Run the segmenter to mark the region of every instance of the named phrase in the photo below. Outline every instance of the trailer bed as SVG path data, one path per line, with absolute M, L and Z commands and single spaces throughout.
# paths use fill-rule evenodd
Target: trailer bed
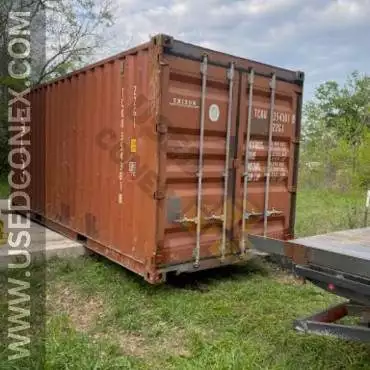
M 318 235 L 309 237 L 299 238 L 287 243 L 292 245 L 293 248 L 305 249 L 305 255 L 308 263 L 314 265 L 343 272 L 347 274 L 359 276 L 366 279 L 370 279 L 370 228 L 357 229 L 335 232 L 323 235 Z
M 356 258 L 362 258 L 370 261 L 370 228 L 364 228 L 362 229 L 357 229 L 334 232 L 327 234 L 301 238 L 293 240 L 294 243 L 306 246 L 306 247 L 324 250 L 350 256 Z
M 295 265 L 311 265 L 343 272 L 344 273 L 358 276 L 370 281 L 370 227 L 357 229 L 334 232 L 326 234 L 300 238 L 288 241 L 284 241 L 252 235 L 249 235 L 249 247 L 253 250 L 287 257 L 291 259 Z

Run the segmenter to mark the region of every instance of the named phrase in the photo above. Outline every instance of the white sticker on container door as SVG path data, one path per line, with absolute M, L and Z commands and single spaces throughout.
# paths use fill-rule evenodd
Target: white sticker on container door
M 211 104 L 209 108 L 209 119 L 213 122 L 215 122 L 219 120 L 220 113 L 220 109 L 218 105 L 216 104 Z

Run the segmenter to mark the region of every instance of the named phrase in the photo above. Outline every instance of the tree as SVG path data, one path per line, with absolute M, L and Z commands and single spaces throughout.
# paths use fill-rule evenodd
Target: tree
M 31 83 L 36 84 L 65 74 L 85 64 L 90 61 L 95 51 L 103 45 L 105 32 L 113 23 L 112 9 L 113 5 L 112 0 L 60 0 L 56 1 L 36 0 L 2 0 L 0 7 L 0 118 L 0 175 L 7 171 L 7 114 L 8 88 L 15 82 L 8 77 L 8 71 L 9 57 L 7 49 L 9 39 L 7 31 L 12 24 L 9 14 L 13 11 L 31 11 L 31 43 L 33 52 L 31 56 L 32 70 Z M 32 32 L 37 28 L 42 30 L 44 26 L 44 32 Z
M 303 132 L 302 161 L 303 176 L 307 175 L 305 180 L 306 184 L 313 180 L 319 186 L 336 186 L 344 189 L 366 187 L 370 185 L 370 77 L 357 72 L 353 72 L 348 78 L 345 84 L 341 87 L 336 81 L 328 81 L 317 88 L 314 99 L 306 104 L 304 112 L 305 122 Z M 314 171 L 312 167 L 312 163 L 316 163 Z
M 103 45 L 105 40 L 104 35 L 105 30 L 113 25 L 113 19 L 111 11 L 112 5 L 112 0 L 61 0 L 54 2 L 49 2 L 46 9 L 48 15 L 46 27 L 47 45 L 48 56 L 46 61 L 39 74 L 37 83 L 66 74 L 71 71 L 84 65 L 91 60 L 95 51 Z
M 305 112 L 306 120 L 308 125 L 306 129 L 308 134 L 317 132 L 318 128 L 324 129 L 334 134 L 337 139 L 343 139 L 354 147 L 360 145 L 370 127 L 370 76 L 365 75 L 361 75 L 357 72 L 353 72 L 348 78 L 343 87 L 340 87 L 338 83 L 334 81 L 329 81 L 319 86 L 316 91 L 314 99 L 306 105 Z

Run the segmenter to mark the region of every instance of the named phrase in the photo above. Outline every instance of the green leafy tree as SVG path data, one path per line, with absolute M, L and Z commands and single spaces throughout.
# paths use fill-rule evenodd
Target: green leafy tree
M 1 0 L 0 7 L 0 142 L 0 175 L 7 172 L 7 112 L 8 88 L 15 82 L 8 77 L 8 68 L 9 58 L 7 49 L 8 43 L 8 29 L 12 26 L 9 14 L 13 11 L 28 11 L 32 8 L 31 17 L 31 24 L 36 25 L 40 22 L 45 22 L 45 32 L 44 39 L 41 35 L 31 40 L 32 50 L 31 60 L 32 68 L 31 84 L 38 84 L 65 74 L 91 61 L 95 52 L 104 46 L 106 30 L 113 24 L 113 0 L 59 0 L 55 1 L 37 0 Z M 46 16 L 46 20 L 40 15 L 42 11 Z
M 317 134 L 319 129 L 328 131 L 338 139 L 344 139 L 353 147 L 360 145 L 364 138 L 368 129 L 370 129 L 370 76 L 362 75 L 357 72 L 353 72 L 349 77 L 343 87 L 340 87 L 338 83 L 334 81 L 329 81 L 319 86 L 316 91 L 314 99 L 306 105 L 305 112 L 307 127 L 306 129 L 309 136 Z
M 105 45 L 105 33 L 108 28 L 112 26 L 113 22 L 112 8 L 113 4 L 112 0 L 58 0 L 60 1 L 47 2 L 46 42 L 47 50 L 47 58 L 39 73 L 37 83 L 63 75 L 86 64 L 94 57 L 94 52 Z
M 302 162 L 302 171 L 301 182 L 302 186 L 328 187 L 338 188 L 346 191 L 370 187 L 370 76 L 364 75 L 354 71 L 348 78 L 345 84 L 341 87 L 336 81 L 328 81 L 317 88 L 314 98 L 306 104 L 304 112 L 305 121 L 303 131 Z

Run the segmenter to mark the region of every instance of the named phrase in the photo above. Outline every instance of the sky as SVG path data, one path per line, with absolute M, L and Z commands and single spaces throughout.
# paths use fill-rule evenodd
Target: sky
M 304 96 L 306 101 L 313 96 L 315 87 L 328 80 L 336 80 L 343 84 L 347 75 L 354 70 L 370 74 L 370 0 L 212 0 L 115 0 L 114 10 L 115 24 L 110 32 L 114 41 L 109 49 L 112 53 L 124 50 L 139 43 L 148 41 L 150 36 L 159 33 L 165 33 L 183 41 L 194 43 L 213 49 L 225 52 L 290 69 L 304 71 L 306 75 Z

